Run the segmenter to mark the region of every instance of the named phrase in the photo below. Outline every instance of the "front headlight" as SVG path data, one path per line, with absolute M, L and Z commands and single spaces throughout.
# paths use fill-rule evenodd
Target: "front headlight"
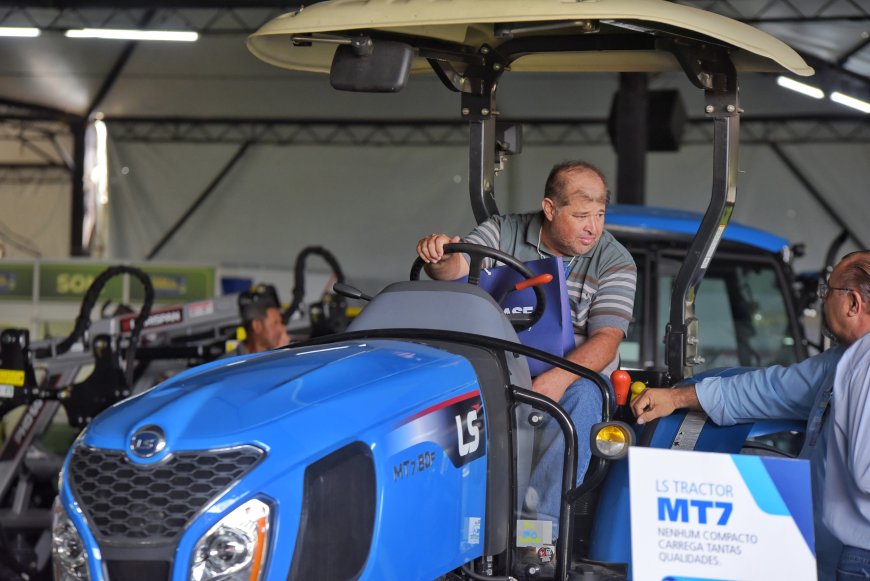
M 197 543 L 194 550 L 193 563 L 190 579 L 196 581 L 220 580 L 221 581 L 259 581 L 265 563 L 269 532 L 270 506 L 260 500 L 254 499 L 245 503 L 226 516 L 209 530 Z
M 591 448 L 594 455 L 610 460 L 616 460 L 620 459 L 626 455 L 630 446 L 634 443 L 634 432 L 628 424 L 618 421 L 612 422 L 604 422 L 596 424 L 592 427 L 591 434 Z
M 59 498 L 56 497 L 53 508 L 52 536 L 53 576 L 56 581 L 84 581 L 90 579 L 87 556 L 84 543 L 78 532 L 61 503 Z

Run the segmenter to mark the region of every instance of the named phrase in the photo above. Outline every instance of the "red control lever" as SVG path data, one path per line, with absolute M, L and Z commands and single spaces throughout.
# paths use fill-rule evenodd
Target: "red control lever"
M 610 379 L 614 390 L 617 405 L 625 405 L 628 401 L 629 392 L 631 380 L 629 373 L 623 370 L 616 370 L 611 373 Z
M 515 290 L 520 291 L 532 287 L 537 286 L 551 282 L 553 280 L 553 276 L 550 274 L 544 273 L 546 274 L 541 274 L 532 278 L 526 279 L 519 282 L 515 285 Z

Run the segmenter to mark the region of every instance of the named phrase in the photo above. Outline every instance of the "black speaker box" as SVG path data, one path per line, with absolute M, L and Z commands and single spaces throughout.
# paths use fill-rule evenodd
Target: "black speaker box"
M 687 115 L 678 90 L 661 90 L 648 92 L 647 129 L 647 151 L 678 151 L 680 147 Z M 617 104 L 619 96 L 617 91 L 613 99 L 608 120 L 608 132 L 614 147 L 618 147 L 617 122 Z

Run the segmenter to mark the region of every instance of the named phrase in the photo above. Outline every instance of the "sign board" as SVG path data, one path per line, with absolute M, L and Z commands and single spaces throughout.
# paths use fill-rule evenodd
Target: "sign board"
M 809 463 L 805 461 L 768 457 L 668 450 L 632 447 L 629 455 L 632 561 L 633 581 L 726 580 L 816 580 L 816 573 Z
M 68 263 L 42 263 L 40 267 L 39 300 L 60 301 L 80 301 L 98 276 L 106 270 L 107 266 L 94 264 Z M 121 301 L 123 291 L 123 283 L 121 277 L 116 277 L 108 282 L 101 293 L 98 300 L 102 301 L 108 300 Z
M 34 301 L 34 286 L 35 270 L 38 270 L 38 295 L 35 300 L 58 302 L 80 302 L 95 279 L 111 265 L 72 261 L 67 262 L 15 263 L 0 261 L 0 301 Z M 149 265 L 139 267 L 151 278 L 155 293 L 155 301 L 159 303 L 179 304 L 214 297 L 215 267 Z M 100 296 L 99 303 L 110 299 L 117 302 L 129 300 L 139 304 L 144 298 L 144 288 L 133 276 L 129 278 L 129 297 L 124 297 L 124 277 L 115 277 L 109 281 Z
M 0 300 L 7 300 L 30 301 L 33 297 L 33 278 L 34 264 L 16 264 L 3 261 L 0 264 Z
M 184 322 L 184 308 L 180 306 L 163 309 L 154 310 L 144 322 L 144 330 L 166 327 L 180 324 Z M 122 333 L 130 333 L 134 328 L 137 315 L 127 315 L 120 320 L 120 329 Z
M 214 295 L 215 277 L 215 268 L 209 267 L 141 266 L 142 270 L 150 276 L 155 292 L 156 302 L 178 304 L 210 298 Z M 131 285 L 130 294 L 132 299 L 137 302 L 144 300 L 144 291 L 141 285 L 137 282 Z

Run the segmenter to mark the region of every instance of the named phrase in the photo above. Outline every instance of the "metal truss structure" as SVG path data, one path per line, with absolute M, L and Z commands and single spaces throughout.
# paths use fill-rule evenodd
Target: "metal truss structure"
M 140 2 L 110 2 L 99 0 L 57 0 L 50 2 L 33 1 L 0 8 L 0 26 L 33 26 L 46 31 L 61 32 L 73 28 L 140 28 L 147 22 L 147 28 L 158 29 L 195 31 L 202 35 L 249 35 L 278 15 L 299 10 L 318 1 L 287 0 L 279 1 L 258 0 L 240 5 L 227 1 L 167 0 L 152 2 L 145 6 Z M 717 13 L 752 24 L 870 21 L 870 4 L 863 0 L 672 0 L 678 3 Z M 826 65 L 845 74 L 849 73 L 843 67 L 847 61 L 870 47 L 870 36 L 841 54 L 834 62 L 819 61 L 811 64 L 817 68 Z M 861 77 L 866 84 L 870 84 L 870 80 Z
M 243 3 L 216 0 L 206 1 L 189 0 L 149 2 L 146 8 L 143 2 L 88 0 L 59 0 L 41 2 L 37 0 L 0 8 L 0 26 L 34 26 L 46 30 L 60 30 L 91 27 L 122 28 L 139 27 L 146 13 L 156 9 L 156 13 L 149 26 L 155 28 L 194 30 L 202 34 L 225 34 L 230 33 L 249 34 L 277 15 L 301 9 L 320 0 L 290 0 L 278 1 L 258 0 Z M 870 20 L 870 6 L 862 0 L 673 0 L 679 3 L 718 13 L 753 24 L 864 20 Z
M 282 145 L 427 146 L 468 145 L 468 124 L 459 121 L 379 122 L 356 121 L 252 120 L 205 121 L 187 120 L 112 119 L 108 122 L 111 139 L 122 142 L 244 143 Z M 838 117 L 770 118 L 744 118 L 741 123 L 741 144 L 870 143 L 870 120 L 862 116 Z M 525 145 L 610 145 L 606 119 L 580 119 L 576 120 L 509 120 L 523 124 Z M 712 125 L 708 120 L 700 119 L 686 123 L 682 143 L 688 145 L 712 143 Z
M 69 126 L 63 122 L 53 121 L 38 121 L 4 118 L 0 124 L 0 142 L 13 142 L 18 144 L 21 149 L 27 150 L 30 156 L 40 163 L 51 166 L 60 167 L 70 171 L 73 164 L 68 150 L 70 134 Z
M 312 145 L 389 147 L 468 146 L 468 124 L 458 121 L 376 122 L 363 121 L 247 120 L 236 119 L 220 121 L 149 119 L 108 119 L 110 137 L 117 142 L 231 144 L 298 146 Z M 38 121 L 8 118 L 0 122 L 0 142 L 16 142 L 34 154 L 34 163 L 0 164 L 0 185 L 39 183 L 70 183 L 72 163 L 67 152 L 72 136 L 68 125 L 59 121 Z M 759 144 L 870 143 L 870 120 L 860 116 L 839 117 L 773 118 L 744 118 L 741 124 L 741 144 Z M 606 120 L 594 119 L 569 120 L 511 120 L 523 124 L 524 142 L 527 146 L 598 146 L 611 144 Z M 707 120 L 699 119 L 686 123 L 682 144 L 687 145 L 704 145 L 713 142 L 712 126 Z
M 0 103 L 0 147 L 10 143 L 26 154 L 27 162 L 6 163 L 0 158 L 0 185 L 54 184 L 71 184 L 74 163 L 70 153 L 72 136 L 69 124 L 62 120 L 33 118 L 31 111 L 23 110 L 15 105 Z
M 121 29 L 140 28 L 144 20 L 148 20 L 150 29 L 195 31 L 204 35 L 235 34 L 250 34 L 270 20 L 282 14 L 300 9 L 301 2 L 284 2 L 280 3 L 254 2 L 244 6 L 197 6 L 189 1 L 182 7 L 163 2 L 154 2 L 148 6 L 124 7 L 122 2 L 102 7 L 93 7 L 97 3 L 55 2 L 46 7 L 29 6 L 13 6 L 0 8 L 0 26 L 26 26 L 37 27 L 43 30 L 59 32 L 76 28 L 117 28 Z
M 733 0 L 677 0 L 678 3 L 721 14 L 731 18 L 751 23 L 780 22 L 808 22 L 854 20 L 870 20 L 870 6 L 862 0 L 765 0 L 761 1 Z
M 155 3 L 147 8 L 139 7 L 126 8 L 121 4 L 96 9 L 91 2 L 88 6 L 69 6 L 70 2 L 65 3 L 59 2 L 50 7 L 16 6 L 0 8 L 0 26 L 26 26 L 37 27 L 43 30 L 60 32 L 75 28 L 117 28 L 121 29 L 140 28 L 143 21 L 153 12 L 153 16 L 149 20 L 149 29 L 196 31 L 201 34 L 250 34 L 276 16 L 299 9 L 300 3 L 287 2 L 268 6 L 263 3 L 253 3 L 251 7 L 176 7 Z
M 671 0 L 678 3 L 713 12 L 754 25 L 793 24 L 797 25 L 818 23 L 829 28 L 841 23 L 851 22 L 870 23 L 870 3 L 865 0 Z M 817 69 L 814 84 L 823 86 L 829 90 L 841 90 L 860 98 L 870 101 L 870 78 L 850 68 L 850 61 L 859 59 L 866 63 L 870 58 L 870 36 L 865 32 L 855 44 L 844 48 L 837 54 L 824 59 L 796 48 L 810 65 Z
M 6 186 L 51 185 L 69 186 L 71 182 L 71 174 L 66 168 L 45 164 L 0 164 L 0 186 Z
M 0 6 L 0 26 L 30 26 L 57 33 L 73 28 L 141 28 L 197 31 L 202 35 L 248 35 L 279 14 L 300 10 L 318 0 L 187 0 L 26 0 Z M 408 146 L 467 145 L 467 126 L 459 122 L 383 122 L 222 119 L 209 121 L 170 119 L 107 119 L 113 139 L 121 141 L 222 143 L 254 144 Z M 84 214 L 82 176 L 84 137 L 88 121 L 122 73 L 136 44 L 130 42 L 109 72 L 84 113 L 75 115 L 5 99 L 0 94 L 0 143 L 17 142 L 32 162 L 0 163 L 0 184 L 65 183 L 72 185 L 72 255 L 87 253 L 81 246 L 81 225 Z M 671 0 L 757 25 L 802 23 L 870 22 L 869 0 Z M 747 144 L 870 143 L 870 125 L 864 116 L 847 117 L 743 119 L 741 141 Z M 816 81 L 829 90 L 840 90 L 870 101 L 870 78 L 857 73 L 849 64 L 870 59 L 870 36 L 826 60 L 807 54 L 802 55 L 817 71 Z M 525 121 L 525 142 L 530 145 L 601 145 L 611 143 L 604 119 Z M 688 122 L 682 143 L 689 145 L 711 143 L 712 135 L 707 121 Z

